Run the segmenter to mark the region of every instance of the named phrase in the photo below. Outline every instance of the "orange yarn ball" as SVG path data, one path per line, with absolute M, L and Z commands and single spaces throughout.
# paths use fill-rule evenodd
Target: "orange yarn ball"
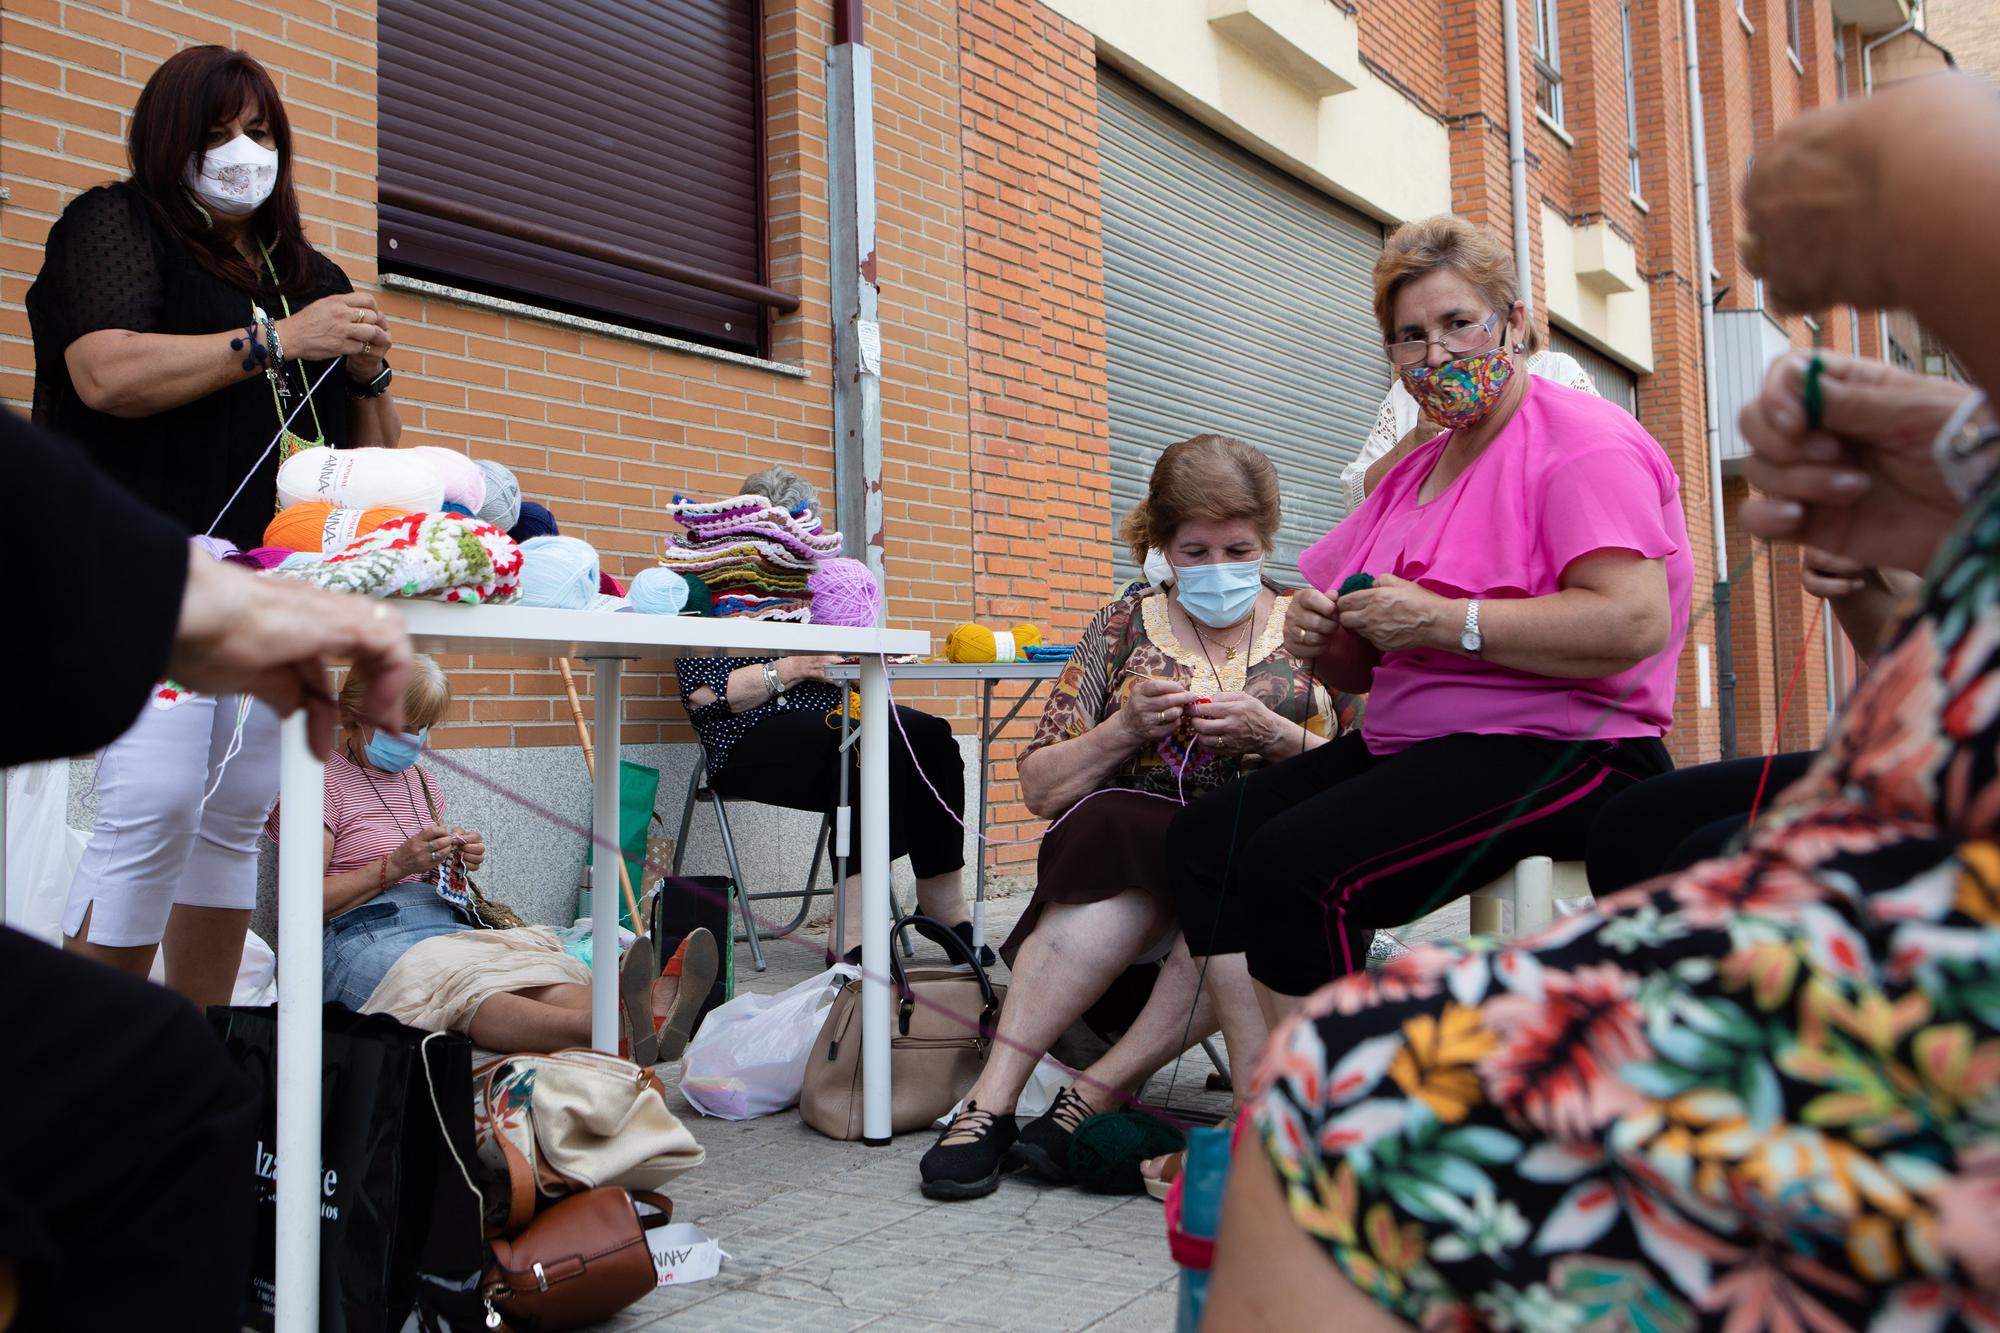
M 293 551 L 313 553 L 334 553 L 388 522 L 407 516 L 405 511 L 387 507 L 379 507 L 362 510 L 340 508 L 322 501 L 306 501 L 287 507 L 272 519 L 264 534 L 264 544 Z

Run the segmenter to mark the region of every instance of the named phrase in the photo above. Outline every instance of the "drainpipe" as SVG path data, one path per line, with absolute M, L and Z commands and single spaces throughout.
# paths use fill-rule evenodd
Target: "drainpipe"
M 1862 82 L 1864 96 L 1873 94 L 1874 88 L 1872 73 L 1872 54 L 1875 49 L 1916 28 L 1916 20 L 1921 8 L 1921 0 L 1913 0 L 1911 18 L 1873 40 L 1864 44 L 1862 50 Z M 1885 362 L 1889 360 L 1889 327 L 1886 309 L 1878 312 L 1878 357 Z
M 844 539 L 844 553 L 865 563 L 880 587 L 884 580 L 882 478 L 881 349 L 876 268 L 876 201 L 873 127 L 872 54 L 863 37 L 864 0 L 836 0 L 834 10 L 835 43 L 828 56 L 828 117 L 831 248 L 830 282 L 834 345 L 834 407 L 836 518 Z
M 1505 51 L 1505 88 L 1508 105 L 1507 127 L 1512 205 L 1513 246 L 1517 270 L 1517 284 L 1531 323 L 1534 311 L 1523 114 L 1518 12 L 1518 0 L 1502 0 L 1503 40 Z
M 1834 31 L 1835 43 L 1834 49 L 1838 75 L 1837 99 L 1843 102 L 1851 97 L 1849 67 L 1845 41 L 1845 26 L 1836 24 Z M 1851 304 L 1847 307 L 1850 327 L 1850 350 L 1858 357 L 1860 328 L 1858 310 Z
M 1683 0 L 1684 46 L 1691 140 L 1693 188 L 1700 287 L 1700 318 L 1705 396 L 1706 437 L 1716 574 L 1713 598 L 1717 669 L 1717 695 L 1723 759 L 1736 756 L 1735 697 L 1727 530 L 1723 487 L 1714 323 L 1713 245 L 1709 183 L 1694 0 Z

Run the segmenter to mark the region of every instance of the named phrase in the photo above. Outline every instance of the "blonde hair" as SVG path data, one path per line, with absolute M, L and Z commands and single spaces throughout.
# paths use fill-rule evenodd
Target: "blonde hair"
M 1179 527 L 1192 520 L 1250 520 L 1267 552 L 1272 548 L 1280 520 L 1280 489 L 1275 467 L 1261 451 L 1240 439 L 1206 433 L 1169 446 L 1161 454 L 1152 471 L 1147 496 L 1125 518 L 1120 531 L 1136 562 L 1142 565 L 1150 548 L 1168 549 Z
M 1374 310 L 1385 341 L 1394 339 L 1394 304 L 1398 293 L 1410 282 L 1440 270 L 1451 270 L 1475 287 L 1505 321 L 1520 297 L 1513 257 L 1489 230 L 1455 215 L 1443 214 L 1406 223 L 1388 238 L 1374 268 Z
M 405 731 L 412 733 L 441 722 L 452 697 L 448 677 L 431 656 L 419 654 L 414 656 L 403 698 Z M 364 683 L 357 673 L 349 671 L 338 697 L 342 715 L 350 720 L 361 719 Z

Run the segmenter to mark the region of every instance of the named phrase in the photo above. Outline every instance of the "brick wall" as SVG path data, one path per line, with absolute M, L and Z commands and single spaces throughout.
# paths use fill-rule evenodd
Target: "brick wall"
M 978 620 L 989 624 L 1037 623 L 1058 642 L 1071 642 L 1102 603 L 1116 515 L 1111 513 L 1095 57 L 1089 35 L 1032 0 L 961 0 L 959 14 L 962 67 L 971 465 L 976 476 L 971 531 L 976 564 Z M 989 819 L 997 835 L 1022 837 L 1035 826 L 1020 803 L 1013 763 L 1040 710 L 1031 706 L 995 751 Z M 992 850 L 990 864 L 1002 870 L 1032 866 L 1033 845 L 1002 845 Z

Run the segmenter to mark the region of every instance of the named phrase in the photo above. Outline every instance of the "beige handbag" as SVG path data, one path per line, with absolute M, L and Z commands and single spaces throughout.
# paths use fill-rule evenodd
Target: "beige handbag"
M 895 943 L 917 917 L 904 917 L 892 930 L 890 955 L 895 995 L 891 1045 L 893 1133 L 925 1129 L 959 1102 L 977 1078 L 986 1058 L 1004 998 L 1004 987 L 994 986 L 963 941 L 942 925 L 939 932 L 965 966 L 904 971 Z M 799 1112 L 805 1123 L 830 1138 L 851 1141 L 862 1138 L 861 979 L 848 982 L 834 1000 L 807 1061 Z
M 637 1190 L 657 1189 L 675 1174 L 701 1164 L 706 1154 L 689 1131 L 667 1107 L 663 1085 L 652 1070 L 595 1050 L 580 1048 L 543 1055 L 508 1055 L 480 1065 L 473 1070 L 475 1134 L 482 1173 L 496 1186 L 487 1193 L 487 1234 L 512 1235 L 526 1224 L 543 1201 L 605 1185 Z

